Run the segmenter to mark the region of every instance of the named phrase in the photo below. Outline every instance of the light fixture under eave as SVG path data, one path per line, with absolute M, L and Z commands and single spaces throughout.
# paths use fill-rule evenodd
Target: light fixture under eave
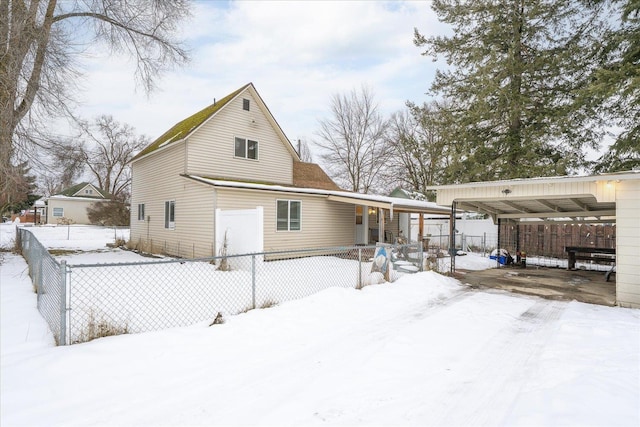
M 506 188 L 501 191 L 501 192 L 506 195 L 510 194 L 511 192 L 512 191 L 508 188 Z
M 368 207 L 368 214 L 371 215 L 375 214 L 376 212 L 375 208 L 373 207 Z

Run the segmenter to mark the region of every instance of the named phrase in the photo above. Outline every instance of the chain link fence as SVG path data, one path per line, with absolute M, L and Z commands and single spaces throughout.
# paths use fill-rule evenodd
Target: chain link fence
M 359 288 L 380 281 L 379 273 L 371 273 L 376 246 L 328 248 L 222 256 L 198 259 L 161 259 L 132 263 L 90 264 L 68 265 L 56 262 L 28 230 L 18 229 L 18 245 L 29 265 L 29 271 L 38 292 L 38 308 L 49 324 L 60 345 L 85 342 L 97 337 L 127 333 L 136 333 L 189 325 L 206 321 L 213 323 L 220 316 L 237 314 L 251 309 L 268 307 L 286 301 L 305 297 L 330 287 Z M 423 267 L 423 252 L 420 244 L 405 245 L 388 245 L 393 267 L 389 268 L 392 280 L 402 272 L 421 271 Z
M 65 263 L 58 263 L 48 251 L 35 237 L 31 232 L 17 228 L 16 237 L 16 244 L 28 265 L 28 271 L 37 294 L 37 308 L 48 324 L 56 342 L 58 345 L 67 343 L 67 312 L 66 308 L 67 302 L 66 282 L 67 272 L 67 267 Z

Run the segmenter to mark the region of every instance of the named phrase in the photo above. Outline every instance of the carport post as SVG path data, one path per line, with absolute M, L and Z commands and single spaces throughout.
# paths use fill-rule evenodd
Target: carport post
M 517 262 L 520 263 L 521 259 L 520 254 L 520 222 L 516 220 L 516 243 L 515 247 L 516 253 Z
M 497 240 L 496 257 L 496 267 L 499 267 L 500 265 L 499 259 L 500 255 L 500 248 L 501 222 L 501 218 L 498 218 L 497 224 L 498 226 Z
M 457 203 L 454 201 L 452 202 L 450 219 L 449 236 L 450 243 L 449 244 L 449 253 L 451 262 L 450 263 L 450 272 L 453 273 L 455 272 L 455 258 L 456 254 L 455 241 L 455 229 L 456 207 Z

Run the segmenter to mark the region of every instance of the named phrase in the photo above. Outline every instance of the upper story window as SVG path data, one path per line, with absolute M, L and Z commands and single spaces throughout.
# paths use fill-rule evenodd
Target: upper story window
M 235 137 L 235 157 L 251 159 L 258 160 L 258 141 Z
M 243 99 L 243 110 L 249 111 L 250 109 L 250 100 L 248 99 Z
M 85 189 L 85 194 L 93 194 L 93 191 L 90 189 Z

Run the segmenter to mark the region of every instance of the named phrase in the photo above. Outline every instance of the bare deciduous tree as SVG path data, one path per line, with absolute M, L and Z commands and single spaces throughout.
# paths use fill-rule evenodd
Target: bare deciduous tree
M 75 142 L 82 136 L 79 134 L 72 137 L 59 140 L 52 140 L 46 150 L 48 155 L 44 163 L 40 165 L 39 182 L 39 186 L 45 195 L 49 196 L 57 193 L 75 184 L 78 178 L 82 176 L 85 171 L 85 162 L 82 147 Z
M 394 160 L 391 164 L 390 171 L 396 182 L 409 190 L 425 194 L 425 187 L 442 183 L 449 163 L 449 149 L 443 137 L 444 128 L 440 122 L 438 106 L 434 103 L 420 106 L 407 102 L 407 109 L 394 114 L 390 120 L 387 136 L 389 145 L 393 147 L 393 154 Z
M 354 90 L 347 95 L 334 95 L 331 100 L 331 118 L 320 121 L 320 130 L 316 133 L 320 140 L 314 143 L 322 150 L 320 155 L 329 174 L 341 187 L 348 188 L 352 191 L 366 193 L 380 191 L 383 187 L 381 180 L 383 176 L 382 171 L 386 165 L 392 150 L 385 140 L 385 131 L 387 124 L 379 112 L 374 100 L 374 93 L 364 85 L 359 92 Z
M 109 193 L 115 197 L 124 200 L 128 200 L 131 177 L 129 163 L 133 156 L 150 142 L 146 136 L 140 136 L 136 135 L 135 129 L 129 125 L 117 122 L 111 116 L 103 115 L 90 124 L 85 122 L 80 123 L 82 134 L 81 143 L 70 149 L 76 149 L 81 156 L 91 175 L 95 178 L 100 189 Z
M 25 158 L 34 145 L 48 143 L 48 135 L 43 130 L 44 118 L 69 114 L 72 104 L 74 85 L 80 73 L 75 62 L 91 46 L 105 47 L 112 52 L 125 52 L 137 60 L 136 79 L 146 91 L 152 90 L 156 78 L 161 71 L 187 60 L 187 54 L 176 39 L 177 24 L 189 14 L 189 3 L 185 0 L 131 0 L 127 1 L 109 0 L 63 1 L 53 0 L 1 0 L 0 5 L 0 192 L 8 191 L 15 182 L 11 177 L 16 175 L 13 171 L 17 157 Z
M 296 150 L 301 160 L 301 161 L 311 163 L 313 162 L 313 157 L 310 149 L 309 146 L 305 140 L 298 139 L 296 143 Z

